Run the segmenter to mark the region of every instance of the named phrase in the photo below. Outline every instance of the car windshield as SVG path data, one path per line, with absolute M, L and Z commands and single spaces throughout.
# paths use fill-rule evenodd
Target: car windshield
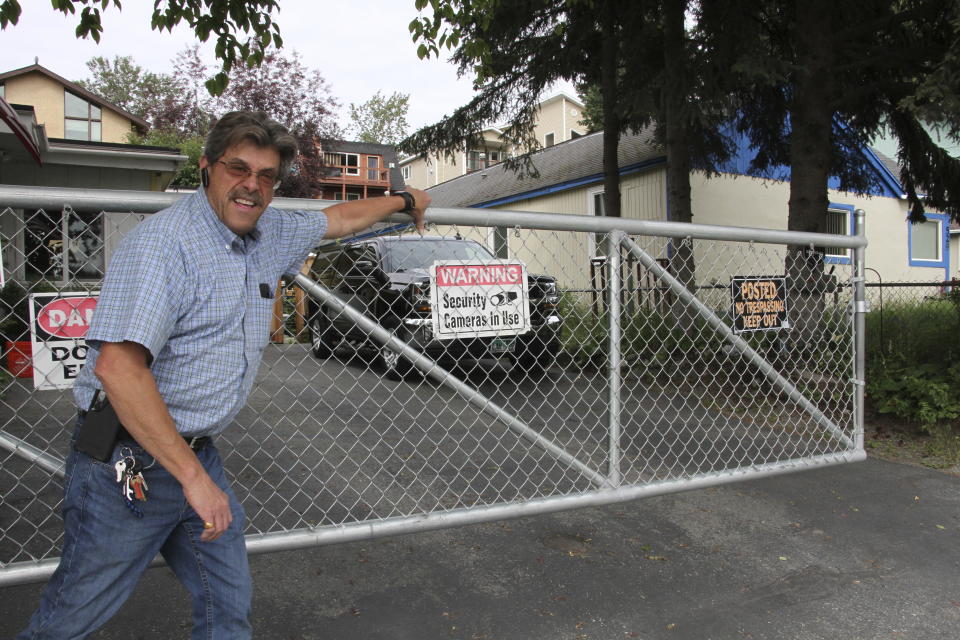
M 416 269 L 427 270 L 436 260 L 490 260 L 495 257 L 483 246 L 473 241 L 437 239 L 439 240 L 407 240 L 386 243 L 386 266 L 389 271 L 398 272 Z

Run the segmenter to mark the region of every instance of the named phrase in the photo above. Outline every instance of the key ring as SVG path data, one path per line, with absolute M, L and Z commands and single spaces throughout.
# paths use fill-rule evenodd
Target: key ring
M 136 459 L 130 447 L 122 446 L 120 452 L 123 459 L 127 458 Z M 141 471 L 145 471 L 151 469 L 156 464 L 156 460 L 157 459 L 153 458 L 152 462 L 147 466 L 141 468 Z

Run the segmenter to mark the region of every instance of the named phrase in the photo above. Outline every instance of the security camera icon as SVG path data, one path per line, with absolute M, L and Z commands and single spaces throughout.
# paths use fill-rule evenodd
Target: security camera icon
M 490 299 L 493 306 L 499 306 L 513 302 L 518 298 L 518 292 L 502 292 L 492 295 Z

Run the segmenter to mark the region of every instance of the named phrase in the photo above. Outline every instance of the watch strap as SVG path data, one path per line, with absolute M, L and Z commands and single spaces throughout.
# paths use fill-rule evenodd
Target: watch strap
M 392 193 L 403 198 L 404 202 L 404 208 L 399 211 L 402 213 L 408 213 L 415 209 L 416 202 L 413 195 L 405 191 L 396 191 Z

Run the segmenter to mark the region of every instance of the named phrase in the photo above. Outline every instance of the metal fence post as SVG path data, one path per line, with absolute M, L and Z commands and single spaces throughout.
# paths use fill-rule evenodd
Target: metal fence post
M 854 249 L 854 273 L 853 277 L 854 291 L 854 305 L 852 317 L 853 325 L 854 355 L 854 381 L 854 440 L 856 449 L 863 450 L 864 444 L 865 361 L 865 315 L 867 311 L 867 305 L 865 291 L 865 247 L 861 245 Z M 865 211 L 858 208 L 855 212 L 855 235 L 865 239 Z
M 621 244 L 625 234 L 620 231 L 611 231 L 607 238 L 607 249 L 609 269 L 609 275 L 607 292 L 608 296 L 608 427 L 609 447 L 608 460 L 608 479 L 613 486 L 620 485 L 620 456 L 619 443 L 620 439 L 621 335 L 621 298 L 620 294 L 621 284 Z

